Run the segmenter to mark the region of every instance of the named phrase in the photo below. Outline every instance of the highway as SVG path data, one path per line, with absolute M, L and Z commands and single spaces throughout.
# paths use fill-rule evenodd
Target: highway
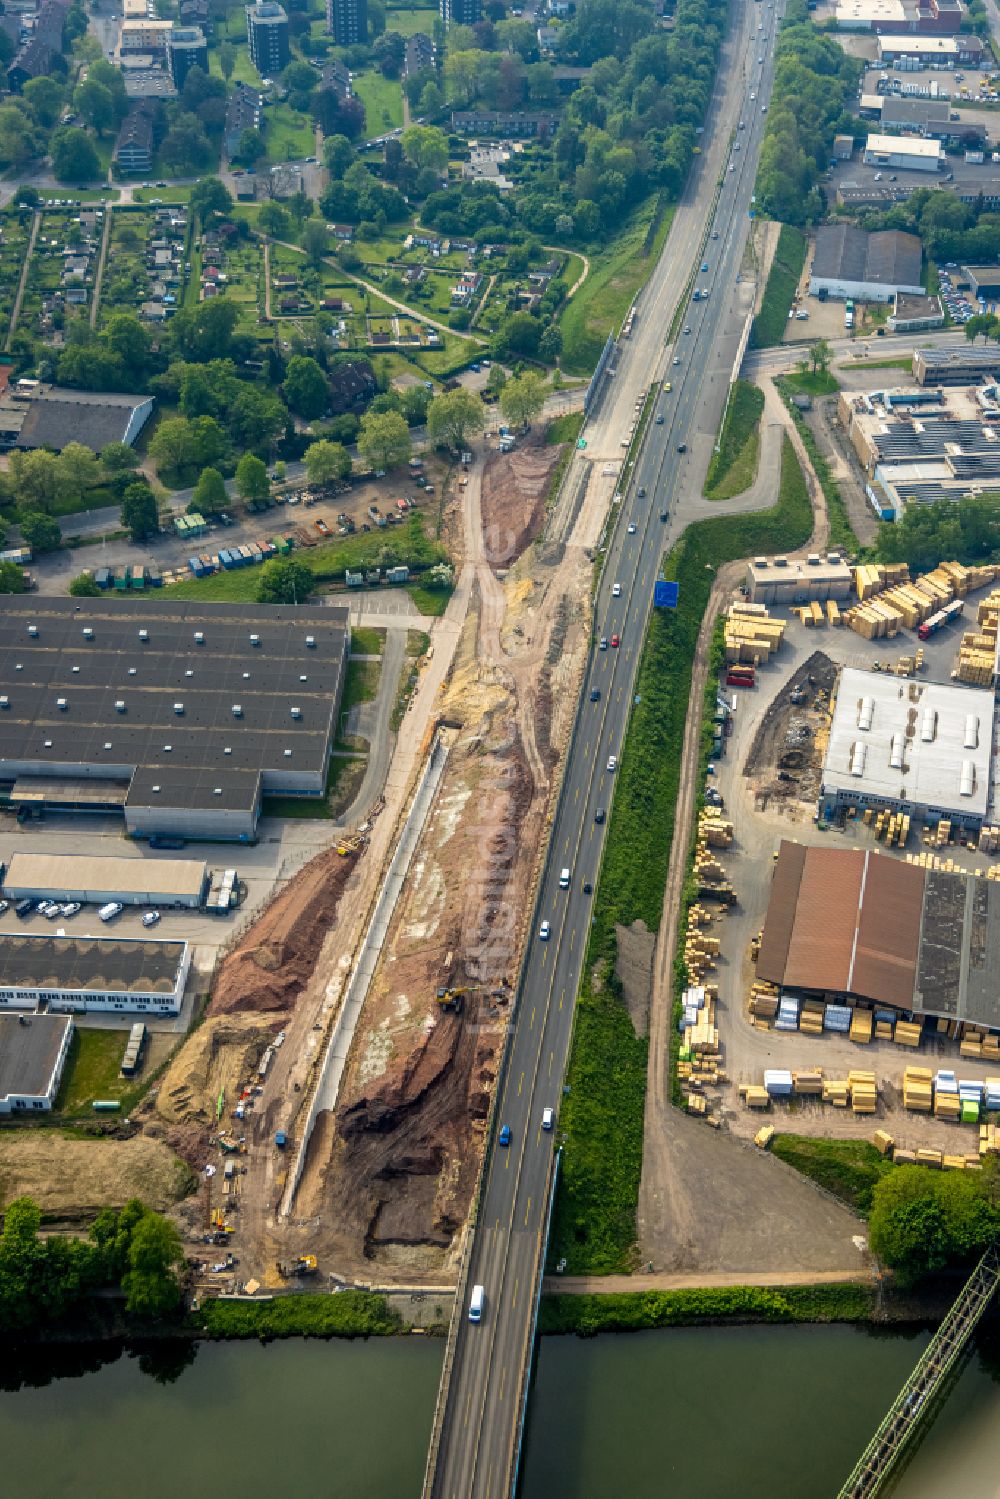
M 595 640 L 567 759 L 562 795 L 555 815 L 497 1112 L 497 1124 L 510 1127 L 510 1145 L 493 1142 L 487 1164 L 472 1249 L 469 1284 L 485 1288 L 485 1311 L 477 1324 L 462 1313 L 446 1382 L 440 1443 L 427 1475 L 425 1494 L 446 1499 L 495 1499 L 510 1492 L 515 1477 L 524 1373 L 530 1362 L 536 1267 L 545 1226 L 559 1109 L 593 898 L 584 885 L 596 887 L 607 824 L 597 816 L 610 807 L 615 773 L 609 757 L 620 756 L 653 589 L 663 553 L 705 503 L 684 492 L 691 458 L 677 450 L 713 441 L 745 312 L 746 287 L 737 285 L 744 249 L 756 163 L 772 81 L 775 13 L 771 0 L 744 0 L 736 11 L 702 148 L 710 157 L 713 133 L 724 132 L 719 183 L 704 172 L 693 183 L 702 229 L 694 262 L 673 268 L 680 286 L 694 270 L 696 286 L 709 288 L 709 300 L 691 303 L 674 347 L 664 347 L 663 286 L 655 291 L 661 313 L 654 360 L 641 373 L 641 386 L 656 385 L 652 424 L 611 536 L 595 610 Z M 618 430 L 627 433 L 636 381 L 625 379 L 630 350 L 624 345 L 603 399 L 602 425 L 612 405 Z M 556 1110 L 555 1130 L 542 1129 L 545 1108 Z M 560 870 L 570 870 L 569 890 L 560 888 Z M 646 296 L 640 297 L 637 330 L 646 314 Z M 542 920 L 551 925 L 547 941 L 538 934 Z M 663 257 L 677 257 L 672 235 Z

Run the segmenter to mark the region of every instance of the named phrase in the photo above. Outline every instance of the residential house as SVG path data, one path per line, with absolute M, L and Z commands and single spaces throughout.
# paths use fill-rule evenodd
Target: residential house
M 544 139 L 551 135 L 555 126 L 555 117 L 549 113 L 527 113 L 478 110 L 453 111 L 451 118 L 452 129 L 461 134 L 507 137 L 514 139 L 538 138 Z
M 343 100 L 351 98 L 353 94 L 353 88 L 350 71 L 340 60 L 332 60 L 323 63 L 320 69 L 320 88 L 333 91 Z
M 263 126 L 263 96 L 258 90 L 237 81 L 228 100 L 223 135 L 224 150 L 227 159 L 231 160 L 238 155 L 242 136 L 245 130 L 252 128 L 260 130 Z
M 123 175 L 146 175 L 151 171 L 153 156 L 153 121 L 149 110 L 140 103 L 131 105 L 129 111 L 120 128 L 114 150 L 114 160 Z
M 377 393 L 377 383 L 374 371 L 369 361 L 364 359 L 350 359 L 335 367 L 329 373 L 330 395 L 330 409 L 334 416 L 367 408 Z
M 436 50 L 430 37 L 424 33 L 418 32 L 407 38 L 405 46 L 403 73 L 404 78 L 435 67 Z

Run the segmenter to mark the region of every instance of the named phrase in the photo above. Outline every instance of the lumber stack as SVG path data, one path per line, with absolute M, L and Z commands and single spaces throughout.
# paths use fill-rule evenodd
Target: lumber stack
M 752 1016 L 760 1017 L 766 1020 L 773 1019 L 777 1013 L 779 1002 L 777 987 L 763 980 L 756 980 L 752 986 L 749 999 L 749 1011 Z
M 869 1044 L 872 1038 L 874 1019 L 873 1012 L 869 1010 L 855 1009 L 852 1013 L 850 1025 L 850 1039 L 859 1044 Z
M 698 837 L 710 847 L 727 848 L 732 845 L 735 834 L 734 825 L 732 821 L 724 817 L 720 809 L 716 807 L 704 807 L 698 816 Z
M 729 663 L 759 664 L 766 663 L 783 642 L 786 624 L 784 620 L 772 619 L 765 606 L 737 603 L 730 606 L 724 624 L 725 660 Z
M 922 1024 L 900 1020 L 896 1023 L 894 1038 L 896 1044 L 916 1048 L 920 1045 L 922 1034 Z
M 894 1140 L 892 1136 L 883 1130 L 876 1130 L 873 1135 L 872 1142 L 881 1155 L 885 1157 L 891 1155 L 894 1145 Z
M 822 1001 L 808 1000 L 803 1002 L 799 1017 L 799 1030 L 808 1035 L 818 1036 L 822 1034 L 825 1007 Z
M 874 1072 L 851 1070 L 848 1075 L 848 1081 L 850 1088 L 852 1110 L 856 1114 L 875 1114 L 877 1105 L 877 1086 Z
M 931 1113 L 933 1105 L 933 1083 L 930 1069 L 918 1067 L 907 1067 L 904 1072 L 903 1083 L 903 1098 L 904 1108 L 914 1112 Z

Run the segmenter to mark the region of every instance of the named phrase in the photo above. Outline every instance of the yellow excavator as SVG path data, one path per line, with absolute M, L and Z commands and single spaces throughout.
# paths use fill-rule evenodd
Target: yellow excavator
M 436 993 L 436 1000 L 443 1011 L 457 1013 L 461 1013 L 464 1002 L 464 997 L 469 991 L 467 987 L 454 988 L 447 986 L 439 988 Z
M 363 837 L 358 834 L 346 834 L 337 844 L 337 854 L 344 857 L 358 852 L 364 843 Z

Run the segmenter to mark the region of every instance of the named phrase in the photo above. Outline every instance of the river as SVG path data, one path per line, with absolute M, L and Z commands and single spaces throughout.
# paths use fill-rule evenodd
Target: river
M 5 1491 L 44 1499 L 174 1499 L 180 1494 L 232 1493 L 250 1499 L 316 1491 L 329 1499 L 401 1499 L 418 1496 L 443 1346 L 438 1340 L 400 1340 L 166 1345 L 143 1355 L 84 1349 L 48 1352 L 2 1375 L 0 1437 Z M 926 1333 L 876 1333 L 849 1327 L 748 1327 L 674 1330 L 590 1339 L 548 1338 L 541 1347 L 524 1454 L 522 1499 L 663 1499 L 710 1499 L 737 1492 L 741 1499 L 831 1499 L 926 1341 Z M 895 1488 L 894 1499 L 937 1499 L 951 1491 L 992 1498 L 1000 1489 L 1000 1332 L 983 1338 L 939 1417 Z

